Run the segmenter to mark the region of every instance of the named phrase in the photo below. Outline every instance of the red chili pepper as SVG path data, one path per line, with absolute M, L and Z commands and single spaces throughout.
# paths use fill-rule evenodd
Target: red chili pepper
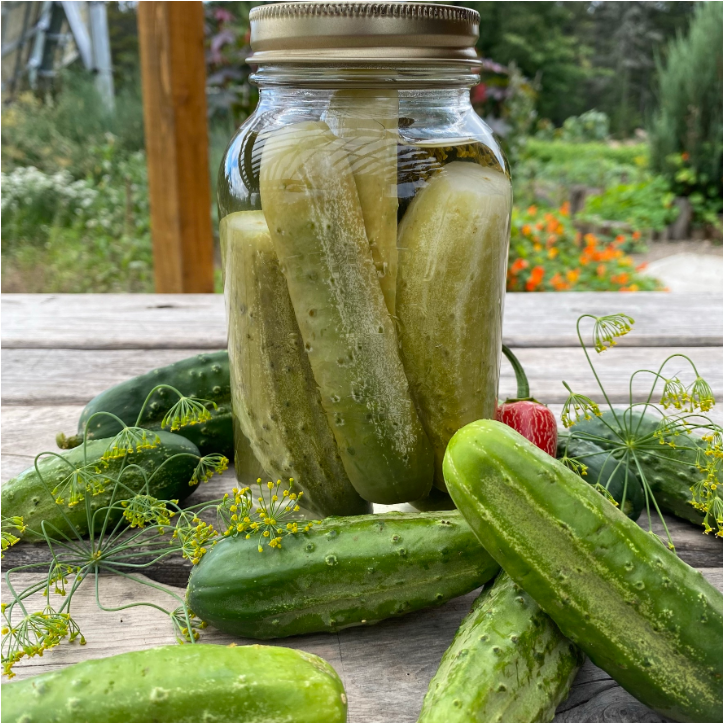
M 502 350 L 514 369 L 517 383 L 517 398 L 508 399 L 497 408 L 496 419 L 514 429 L 535 445 L 552 456 L 556 457 L 557 435 L 557 424 L 554 416 L 547 406 L 542 404 L 530 396 L 529 385 L 526 375 L 519 361 L 509 348 L 503 345 Z

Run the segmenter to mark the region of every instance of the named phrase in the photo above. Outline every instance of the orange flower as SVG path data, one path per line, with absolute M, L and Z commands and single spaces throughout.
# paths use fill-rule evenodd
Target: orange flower
M 528 215 L 536 215 L 538 210 L 536 206 L 532 205 L 528 207 L 527 212 Z
M 521 229 L 521 233 L 526 236 L 530 235 L 531 231 L 531 226 L 528 224 L 524 224 Z
M 569 283 L 572 284 L 576 283 L 580 275 L 580 269 L 571 269 L 566 272 L 566 277 Z
M 583 238 L 587 246 L 591 247 L 595 247 L 597 243 L 598 240 L 596 236 L 591 233 L 587 233 Z
M 603 264 L 599 264 L 596 271 L 598 278 L 602 278 L 605 276 L 607 269 Z
M 552 246 L 557 242 L 558 238 L 554 233 L 551 233 L 548 237 L 546 243 L 548 247 L 548 248 Z
M 689 153 L 687 152 L 683 152 L 681 155 L 682 160 L 684 161 L 688 161 L 690 157 Z
M 647 267 L 648 266 L 647 262 L 643 262 L 636 267 L 636 271 L 640 272 L 644 271 Z
M 535 224 L 535 228 L 539 231 L 540 231 L 544 228 L 544 224 L 542 222 L 538 222 Z
M 513 275 L 518 273 L 529 266 L 527 260 L 521 258 L 517 258 L 513 263 L 511 267 L 510 266 L 510 271 Z
M 638 231 L 634 231 L 632 234 L 632 238 L 635 240 L 639 240 L 641 236 L 640 232 Z
M 623 273 L 613 275 L 609 278 L 614 284 L 627 285 L 630 279 L 630 275 L 626 272 L 621 272 Z
M 538 243 L 534 243 L 533 248 L 534 251 L 538 252 L 542 250 L 542 246 Z
M 639 291 L 639 288 L 637 284 L 632 284 L 632 285 L 625 287 L 621 287 L 620 290 L 622 292 L 635 292 Z
M 565 282 L 558 271 L 550 280 L 550 283 L 556 291 L 563 291 L 569 289 L 569 285 L 566 281 Z
M 541 266 L 537 266 L 533 267 L 529 278 L 526 284 L 526 291 L 532 291 L 539 286 L 543 279 L 545 273 L 545 269 Z
M 622 244 L 625 240 L 625 236 L 620 234 L 621 235 L 616 236 L 614 242 L 617 244 Z
M 560 214 L 564 216 L 569 216 L 570 209 L 570 205 L 567 201 L 561 206 L 560 210 Z
M 559 249 L 555 247 L 553 247 L 548 249 L 548 258 L 553 259 L 558 255 L 559 251 Z

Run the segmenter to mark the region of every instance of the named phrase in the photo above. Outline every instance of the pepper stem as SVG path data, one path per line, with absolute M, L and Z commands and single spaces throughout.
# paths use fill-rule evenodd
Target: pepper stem
M 509 361 L 515 373 L 517 386 L 517 398 L 522 400 L 523 399 L 530 399 L 529 383 L 527 377 L 521 364 L 517 358 L 509 348 L 503 344 L 502 347 L 502 351 Z

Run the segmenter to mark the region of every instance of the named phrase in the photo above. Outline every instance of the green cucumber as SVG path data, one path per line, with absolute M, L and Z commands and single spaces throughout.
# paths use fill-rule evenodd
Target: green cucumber
M 304 507 L 320 516 L 359 514 L 371 511 L 371 506 L 358 495 L 348 478 L 337 449 L 303 345 L 284 277 L 274 250 L 262 211 L 246 211 L 228 215 L 221 222 L 221 235 L 225 250 L 225 290 L 230 318 L 229 333 L 234 413 L 241 431 L 239 438 L 243 446 L 236 456 L 242 456 L 248 438 L 253 454 L 268 475 L 292 479 L 304 492 Z
M 387 310 L 364 227 L 364 220 L 351 167 L 341 141 L 322 122 L 301 122 L 270 133 L 265 143 L 261 160 L 260 187 L 262 205 L 271 236 L 284 273 L 306 351 L 347 475 L 360 495 L 366 500 L 389 505 L 417 499 L 428 493 L 432 483 L 434 453 L 419 420 L 399 356 L 394 325 Z
M 285 537 L 280 550 L 257 551 L 257 543 L 242 536 L 223 539 L 206 554 L 189 579 L 187 598 L 189 606 L 204 621 L 225 632 L 255 639 L 268 639 L 323 631 L 332 632 L 351 626 L 366 625 L 435 605 L 471 591 L 493 577 L 499 569 L 476 540 L 472 531 L 457 512 L 415 513 L 392 513 L 341 518 L 328 518 L 309 532 Z
M 626 443 L 615 435 L 611 429 L 621 430 L 621 423 L 630 428 L 630 432 L 621 432 L 623 437 L 639 450 L 636 454 L 637 462 L 661 510 L 696 524 L 702 524 L 705 515 L 691 504 L 693 499 L 691 487 L 705 476 L 695 467 L 699 452 L 706 444 L 694 436 L 681 433 L 674 438 L 675 448 L 662 444 L 652 435 L 659 429 L 660 421 L 650 414 L 644 415 L 636 411 L 631 416 L 629 412 L 623 417 L 623 411 L 616 409 L 616 416 L 608 410 L 598 417 L 576 423 L 570 432 L 585 439 L 592 435 L 595 444 L 605 449 L 612 449 Z M 718 476 L 723 485 L 723 472 Z
M 501 573 L 493 585 L 485 588 L 462 623 L 451 645 L 445 653 L 425 697 L 418 723 L 467 723 L 472 720 L 492 723 L 548 723 L 553 720 L 557 705 L 565 699 L 583 659 L 579 649 L 560 633 L 559 629 L 531 598 L 505 574 Z
M 558 459 L 565 455 L 585 465 L 585 474 L 579 473 L 583 480 L 592 485 L 601 485 L 620 506 L 624 513 L 633 520 L 638 520 L 645 505 L 645 496 L 637 474 L 633 469 L 613 457 L 612 452 L 588 441 L 567 435 L 560 435 L 558 439 L 557 452 Z
M 232 426 L 228 355 L 225 350 L 191 357 L 127 380 L 100 393 L 86 405 L 79 420 L 77 435 L 69 438 L 59 435 L 59 445 L 66 449 L 81 445 L 86 426 L 92 415 L 98 412 L 112 412 L 128 426 L 135 426 L 137 418 L 148 395 L 158 384 L 170 385 L 186 396 L 193 396 L 215 402 L 219 409 L 209 408 L 212 418 L 202 424 L 185 426 L 179 433 L 197 446 L 202 454 L 219 453 L 231 458 L 233 453 L 233 431 Z M 177 395 L 168 390 L 158 390 L 150 400 L 139 426 L 157 431 L 165 414 L 178 399 Z M 120 423 L 105 415 L 93 419 L 88 435 L 88 439 L 101 439 L 115 436 L 121 429 Z
M 334 91 L 325 118 L 334 134 L 345 140 L 344 148 L 350 161 L 364 221 L 365 229 L 388 311 L 394 318 L 397 274 L 397 213 L 398 209 L 397 188 L 397 156 L 399 101 L 397 89 L 352 89 Z
M 85 458 L 83 446 L 59 454 L 65 461 L 54 456 L 42 457 L 37 465 L 43 475 L 41 480 L 34 466 L 29 468 L 3 485 L 1 491 L 3 516 L 21 516 L 27 528 L 24 533 L 15 533 L 19 537 L 32 541 L 43 539 L 40 534 L 43 521 L 66 534 L 73 534 L 63 512 L 81 534 L 88 534 L 88 527 L 85 503 L 70 506 L 57 504 L 50 491 L 66 479 L 71 469 L 68 463 L 78 470 L 87 465 L 92 469 L 96 467 L 104 474 L 116 477 L 123 464 L 123 458 L 110 459 L 106 467 L 102 460 L 103 455 L 110 445 L 111 439 L 88 441 Z M 160 444 L 154 447 L 142 449 L 128 456 L 127 463 L 140 466 L 149 476 L 165 462 L 163 468 L 153 476 L 150 482 L 149 494 L 160 499 L 184 499 L 197 488 L 189 482 L 198 463 L 199 449 L 192 443 L 179 435 L 158 431 Z M 144 484 L 143 475 L 137 470 L 132 468 L 123 474 L 122 483 L 134 490 L 140 490 Z M 104 492 L 94 495 L 88 493 L 92 511 L 110 504 L 113 486 L 109 485 Z M 119 520 L 121 512 L 110 518 Z
M 347 720 L 347 701 L 342 682 L 332 667 L 320 657 L 299 650 L 266 646 L 228 646 L 194 644 L 166 646 L 90 660 L 3 686 L 2 723 L 199 723 L 204 720 L 222 723 L 343 723 Z
M 423 425 L 433 445 L 435 456 L 435 485 L 444 491 L 442 462 L 446 446 L 453 434 L 465 424 L 481 418 L 494 418 L 496 413 L 501 341 L 505 274 L 511 204 L 511 185 L 505 173 L 472 163 L 455 161 L 439 170 L 417 194 L 405 214 L 399 229 L 399 261 L 396 311 L 402 360 Z
M 444 474 L 452 497 L 487 551 L 556 623 L 564 635 L 577 644 L 594 662 L 643 703 L 680 723 L 720 723 L 723 702 L 723 596 L 697 571 L 685 564 L 656 537 L 646 532 L 570 470 L 503 424 L 483 419 L 462 429 L 451 440 L 444 463 Z

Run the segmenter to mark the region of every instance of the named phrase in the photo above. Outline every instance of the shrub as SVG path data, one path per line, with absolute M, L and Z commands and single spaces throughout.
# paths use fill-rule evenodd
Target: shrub
M 687 37 L 680 36 L 670 44 L 667 64 L 659 69 L 659 108 L 653 119 L 650 132 L 652 166 L 668 176 L 677 194 L 689 196 L 702 209 L 708 208 L 707 199 L 718 211 L 723 193 L 723 3 L 698 3 Z
M 594 221 L 619 221 L 628 223 L 634 230 L 646 232 L 655 231 L 660 232 L 676 219 L 679 209 L 673 204 L 674 196 L 666 179 L 660 176 L 653 176 L 646 180 L 638 183 L 614 185 L 598 195 L 587 196 L 581 218 Z
M 622 234 L 607 243 L 591 233 L 583 236 L 572 225 L 565 205 L 555 212 L 546 212 L 532 206 L 523 211 L 517 209 L 513 211 L 507 286 L 508 291 L 633 291 L 662 289 L 658 280 L 641 276 L 632 259 L 620 249 L 629 239 Z

